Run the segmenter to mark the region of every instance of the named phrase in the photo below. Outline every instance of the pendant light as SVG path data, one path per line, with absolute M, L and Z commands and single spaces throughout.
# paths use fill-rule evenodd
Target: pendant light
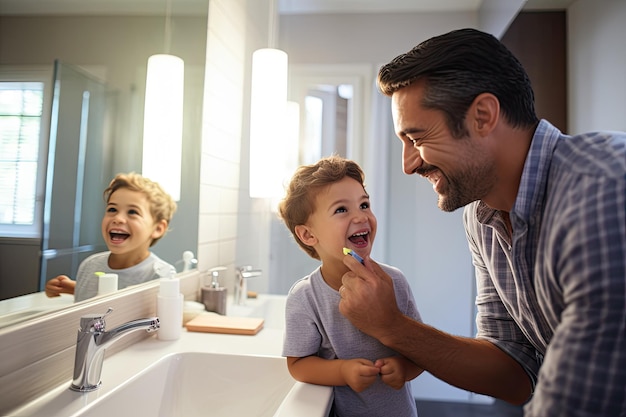
M 285 171 L 284 161 L 288 160 L 287 150 L 293 148 L 285 145 L 285 141 L 293 141 L 298 139 L 289 134 L 287 115 L 288 57 L 285 52 L 275 47 L 276 24 L 276 0 L 270 0 L 268 47 L 256 50 L 253 54 L 252 61 L 250 132 L 250 184 L 249 195 L 253 198 L 262 198 L 275 197 L 282 194 Z
M 164 53 L 150 56 L 147 65 L 146 92 L 145 96 L 142 174 L 161 185 L 176 201 L 180 201 L 183 115 L 184 65 L 182 58 L 169 54 L 171 38 L 171 0 L 166 0 Z

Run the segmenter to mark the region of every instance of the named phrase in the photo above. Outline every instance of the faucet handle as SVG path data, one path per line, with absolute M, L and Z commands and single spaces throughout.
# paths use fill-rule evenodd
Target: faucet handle
M 105 330 L 106 324 L 105 317 L 113 311 L 113 309 L 109 307 L 105 313 L 95 313 L 83 315 L 80 320 L 80 327 L 79 331 L 91 331 L 100 332 Z

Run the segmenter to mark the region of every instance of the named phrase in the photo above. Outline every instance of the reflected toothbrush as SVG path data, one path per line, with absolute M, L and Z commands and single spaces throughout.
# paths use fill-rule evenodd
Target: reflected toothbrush
M 363 264 L 364 262 L 363 258 L 357 254 L 357 253 L 352 250 L 348 248 L 344 247 L 343 250 L 343 254 L 346 255 L 350 255 L 358 261 Z

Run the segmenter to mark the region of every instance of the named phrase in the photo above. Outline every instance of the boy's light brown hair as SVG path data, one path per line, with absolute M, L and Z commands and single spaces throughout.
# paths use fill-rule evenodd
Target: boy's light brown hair
M 358 164 L 351 160 L 335 155 L 320 159 L 316 164 L 300 166 L 296 171 L 287 187 L 285 198 L 280 202 L 278 208 L 280 216 L 302 249 L 309 255 L 315 259 L 321 260 L 316 250 L 300 241 L 295 232 L 296 226 L 305 224 L 315 209 L 315 198 L 322 189 L 347 177 L 353 178 L 365 188 L 364 181 L 364 173 Z
M 108 187 L 104 190 L 103 195 L 105 202 L 108 203 L 111 195 L 116 191 L 123 188 L 133 191 L 143 193 L 147 198 L 152 216 L 157 223 L 165 219 L 169 228 L 159 238 L 154 238 L 149 246 L 153 246 L 160 238 L 164 236 L 169 229 L 170 222 L 177 208 L 177 204 L 168 193 L 167 194 L 159 184 L 141 175 L 134 172 L 117 174 L 110 183 Z

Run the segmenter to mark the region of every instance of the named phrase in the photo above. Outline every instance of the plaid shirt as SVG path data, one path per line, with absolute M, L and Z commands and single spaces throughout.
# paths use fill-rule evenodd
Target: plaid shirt
M 507 230 L 501 212 L 491 209 L 481 202 L 475 202 L 465 207 L 464 220 L 477 278 L 478 337 L 491 341 L 518 361 L 525 369 L 535 385 L 532 399 L 525 405 L 525 417 L 546 416 L 626 416 L 626 134 L 617 132 L 593 133 L 571 137 L 564 135 L 546 121 L 541 121 L 536 131 L 527 157 L 513 210 L 509 213 L 513 231 L 512 236 Z

